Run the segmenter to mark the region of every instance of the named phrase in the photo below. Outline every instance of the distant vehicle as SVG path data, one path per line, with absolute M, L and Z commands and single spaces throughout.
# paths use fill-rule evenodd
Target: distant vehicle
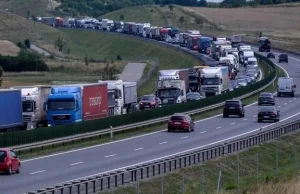
M 158 98 L 154 95 L 144 95 L 139 103 L 140 110 L 151 109 L 156 108 L 158 107 L 160 102 L 159 98 Z
M 239 79 L 246 79 L 248 84 L 251 84 L 252 80 L 250 77 L 246 76 L 240 76 Z
M 21 162 L 19 158 L 16 154 L 15 152 L 10 149 L 6 148 L 0 148 L 0 170 L 1 172 L 5 172 L 7 175 L 11 175 L 12 173 L 13 172 L 20 173 L 20 170 Z
M 275 99 L 273 94 L 269 92 L 264 92 L 262 93 L 261 93 L 258 99 L 258 105 L 268 104 L 275 105 Z
M 239 78 L 238 80 L 237 78 L 237 85 L 240 86 L 247 86 L 248 84 L 248 83 L 247 79 L 243 78 Z
M 247 69 L 246 74 L 247 75 L 252 75 L 250 76 L 251 78 L 253 73 L 255 79 L 257 79 L 259 76 L 259 74 L 257 70 L 255 69 Z
M 168 132 L 171 132 L 177 130 L 181 130 L 187 132 L 195 131 L 194 130 L 194 122 L 192 118 L 188 115 L 186 114 L 176 113 L 172 115 L 168 122 Z
M 275 108 L 277 107 L 271 106 L 266 106 L 262 107 L 258 112 L 257 119 L 258 122 L 261 122 L 265 120 L 271 120 L 275 122 L 279 122 L 280 118 L 280 111 Z
M 280 54 L 278 57 L 278 61 L 279 63 L 284 62 L 288 63 L 288 55 L 286 54 Z
M 223 110 L 223 117 L 225 118 L 229 116 L 230 115 L 236 115 L 240 117 L 244 117 L 245 115 L 245 111 L 244 106 L 246 105 L 242 104 L 241 100 L 237 99 L 232 99 L 234 100 L 227 100 L 225 103 Z
M 172 43 L 174 43 L 174 39 L 170 36 L 168 36 L 165 38 L 165 42 L 170 43 L 174 44 Z
M 193 101 L 202 99 L 205 97 L 201 96 L 202 95 L 198 92 L 190 92 L 188 93 L 187 94 L 187 101 Z
M 271 48 L 271 43 L 268 37 L 260 37 L 259 41 L 260 45 L 259 48 L 259 52 L 263 52 L 267 51 L 265 52 L 270 52 Z
M 293 78 L 285 77 L 280 77 L 278 78 L 277 91 L 277 96 L 280 97 L 282 95 L 286 94 L 291 96 L 294 97 L 295 90 L 296 86 L 294 83 Z
M 267 58 L 275 58 L 275 54 L 270 52 L 269 54 L 268 52 Z

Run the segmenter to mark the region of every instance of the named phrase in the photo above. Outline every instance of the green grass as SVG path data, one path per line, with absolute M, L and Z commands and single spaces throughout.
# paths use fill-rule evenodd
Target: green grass
M 34 150 L 31 152 L 24 152 L 19 155 L 24 159 L 36 157 L 59 152 L 66 151 L 72 149 L 80 148 L 85 147 L 96 145 L 130 137 L 144 134 L 152 132 L 161 130 L 166 128 L 166 124 L 158 124 L 152 126 L 148 128 L 141 128 L 122 132 L 114 134 L 114 136 L 112 140 L 109 135 L 104 135 L 100 137 L 95 137 L 94 139 L 90 139 L 82 141 L 70 142 L 72 143 L 62 145 L 58 145 L 55 147 L 46 147 L 42 150 L 38 149 Z M 222 108 L 218 108 L 218 109 L 213 110 L 203 113 L 197 115 L 193 115 L 194 120 L 199 120 L 213 116 L 217 114 L 221 114 L 222 112 Z M 257 99 L 259 94 L 258 94 L 251 96 L 244 100 L 242 101 L 246 104 L 254 103 Z M 260 64 L 260 66 L 265 75 L 268 70 L 268 68 L 266 65 Z M 263 91 L 268 91 L 273 92 L 277 89 L 271 85 Z M 278 72 L 280 76 L 281 74 L 282 76 L 282 72 Z

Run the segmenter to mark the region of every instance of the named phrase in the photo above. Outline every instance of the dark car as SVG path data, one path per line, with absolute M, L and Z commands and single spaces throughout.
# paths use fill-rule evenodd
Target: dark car
M 268 104 L 275 105 L 275 99 L 273 94 L 268 92 L 264 92 L 262 93 L 261 93 L 258 99 L 258 105 Z
M 155 108 L 159 106 L 160 102 L 159 98 L 158 98 L 154 95 L 144 95 L 141 99 L 139 103 L 139 106 L 140 110 L 151 109 Z
M 265 120 L 270 120 L 276 122 L 278 122 L 280 119 L 280 111 L 275 108 L 277 107 L 271 106 L 265 106 L 261 108 L 258 112 L 257 118 L 258 120 L 256 121 L 261 122 Z
M 203 95 L 202 97 L 201 94 L 198 92 L 190 92 L 188 93 L 187 94 L 187 101 L 193 101 L 203 99 Z
M 14 151 L 11 150 L 7 148 L 0 148 L 0 170 L 1 172 L 5 172 L 6 174 L 11 175 L 13 171 L 17 173 L 20 173 L 20 170 L 21 162 L 19 158 Z
M 244 106 L 246 105 L 242 104 L 241 100 L 237 99 L 232 99 L 234 100 L 227 100 L 225 103 L 223 110 L 223 117 L 225 118 L 229 116 L 230 115 L 236 115 L 240 117 L 244 117 L 245 115 L 245 111 Z
M 168 122 L 168 132 L 175 131 L 175 130 L 179 130 L 183 131 L 188 132 L 194 131 L 194 122 L 192 118 L 189 115 L 185 114 L 176 113 L 172 115 Z
M 280 54 L 278 58 L 278 61 L 279 63 L 284 62 L 288 63 L 288 55 L 286 54 Z
M 268 52 L 267 58 L 275 58 L 275 54 L 270 52 L 269 54 Z

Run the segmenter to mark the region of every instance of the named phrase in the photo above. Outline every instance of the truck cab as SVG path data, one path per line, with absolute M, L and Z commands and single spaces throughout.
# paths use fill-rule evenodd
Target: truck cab
M 157 86 L 156 95 L 161 101 L 162 105 L 163 106 L 186 102 L 186 93 L 185 82 L 184 80 L 176 79 L 168 79 L 166 80 L 160 80 L 157 82 Z
M 271 48 L 271 43 L 268 37 L 260 37 L 259 40 L 260 45 L 259 48 L 259 52 L 270 52 Z
M 53 87 L 51 88 L 51 92 L 48 97 L 48 99 L 44 106 L 45 111 L 47 111 L 47 116 L 48 126 L 52 126 L 63 125 L 76 122 L 81 122 L 82 120 L 82 100 L 81 96 L 82 96 L 80 87 L 72 86 L 74 87 L 65 87 L 61 86 L 63 87 Z
M 228 49 L 229 45 L 231 48 L 231 43 L 229 41 L 225 41 L 221 40 L 219 41 L 214 41 L 212 42 L 211 53 L 211 57 L 217 61 L 219 60 L 219 57 L 221 57 L 221 56 L 222 52 L 221 54 L 222 49 L 226 48 L 223 46 L 227 46 Z M 220 51 L 220 47 L 222 46 L 222 48 Z
M 211 46 L 212 38 L 208 37 L 199 37 L 198 40 L 198 51 L 199 53 L 208 54 L 208 48 L 212 47 Z

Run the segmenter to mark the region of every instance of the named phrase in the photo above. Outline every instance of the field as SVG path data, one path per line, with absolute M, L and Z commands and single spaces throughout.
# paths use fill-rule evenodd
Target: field
M 20 51 L 19 47 L 18 47 L 13 43 L 9 41 L 5 40 L 0 40 L 0 55 L 7 55 L 14 56 L 18 55 L 19 50 Z

